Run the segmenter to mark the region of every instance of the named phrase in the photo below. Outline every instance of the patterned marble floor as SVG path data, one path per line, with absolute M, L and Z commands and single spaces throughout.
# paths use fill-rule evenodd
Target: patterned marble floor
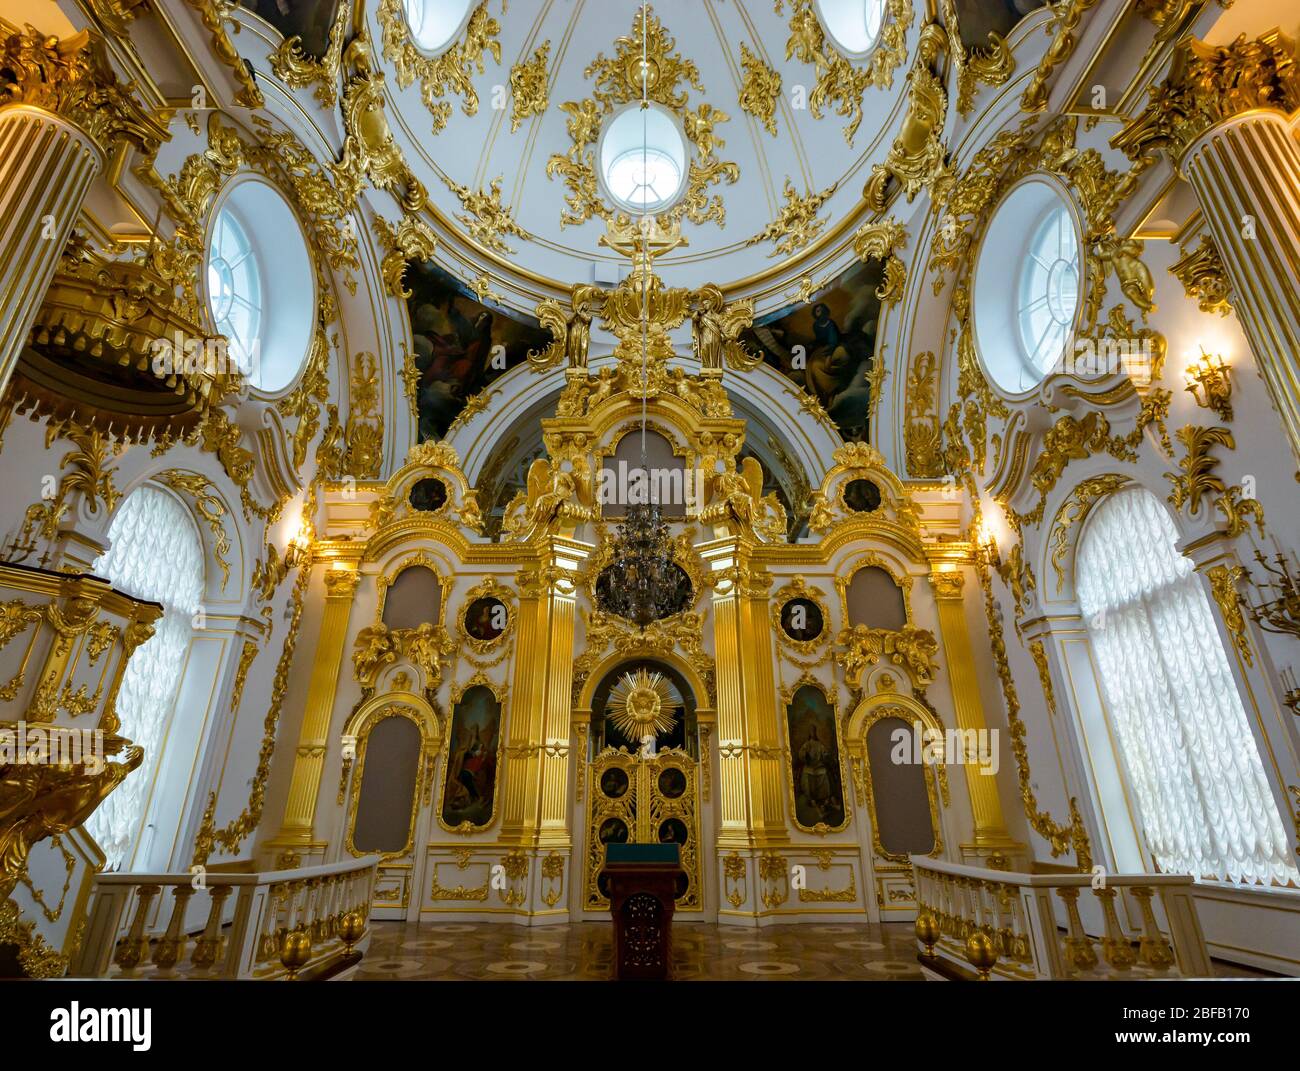
M 356 980 L 484 980 L 513 978 L 548 981 L 610 979 L 613 931 L 608 923 L 592 922 L 534 928 L 496 923 L 433 923 L 373 922 L 372 944 L 356 976 Z M 812 923 L 755 929 L 701 924 L 678 925 L 673 929 L 676 980 L 751 981 L 766 979 L 797 980 L 921 980 L 911 923 L 837 925 Z M 1217 977 L 1266 977 L 1267 973 L 1214 960 Z
M 532 928 L 494 923 L 459 924 L 376 922 L 369 951 L 356 977 L 360 980 L 475 980 L 513 978 L 536 980 L 606 980 L 611 977 L 612 929 L 608 923 L 593 922 Z M 675 976 L 678 980 L 880 980 L 893 979 L 922 980 L 915 956 L 911 923 L 882 925 L 812 924 L 774 926 L 762 929 L 694 924 L 673 927 Z

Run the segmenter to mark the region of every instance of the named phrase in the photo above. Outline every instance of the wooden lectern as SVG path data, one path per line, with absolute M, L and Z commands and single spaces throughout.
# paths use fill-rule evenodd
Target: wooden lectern
M 604 868 L 614 929 L 615 979 L 620 980 L 668 980 L 671 972 L 671 924 L 679 882 L 685 873 L 680 864 L 680 847 L 675 844 L 608 843 Z

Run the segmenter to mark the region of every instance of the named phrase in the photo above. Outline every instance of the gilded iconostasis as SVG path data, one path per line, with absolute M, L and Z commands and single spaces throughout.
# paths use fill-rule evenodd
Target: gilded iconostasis
M 654 845 L 679 861 L 670 901 L 682 926 L 863 925 L 906 934 L 919 973 L 932 978 L 1201 977 L 1214 959 L 1300 974 L 1295 902 L 1300 811 L 1300 691 L 1295 684 L 1299 321 L 1296 15 L 1261 1 L 659 0 L 655 3 L 470 0 L 95 2 L 0 10 L 0 533 L 0 728 L 38 726 L 104 752 L 58 764 L 1 764 L 14 801 L 0 804 L 0 942 L 29 976 L 294 978 L 355 969 L 378 925 L 565 926 L 610 918 L 609 845 Z

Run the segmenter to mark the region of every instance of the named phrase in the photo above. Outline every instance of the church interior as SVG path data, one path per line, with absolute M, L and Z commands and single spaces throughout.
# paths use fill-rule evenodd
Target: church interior
M 0 0 L 0 977 L 165 981 L 745 980 L 974 981 L 1266 979 L 1300 973 L 1300 2 L 1255 0 Z

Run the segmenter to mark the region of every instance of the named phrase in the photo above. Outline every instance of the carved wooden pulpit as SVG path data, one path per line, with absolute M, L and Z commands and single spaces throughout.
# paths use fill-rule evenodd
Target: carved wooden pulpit
M 615 977 L 619 980 L 667 980 L 671 973 L 671 925 L 679 883 L 685 874 L 680 862 L 680 849 L 678 844 L 611 843 L 606 845 L 605 873 L 614 928 Z

